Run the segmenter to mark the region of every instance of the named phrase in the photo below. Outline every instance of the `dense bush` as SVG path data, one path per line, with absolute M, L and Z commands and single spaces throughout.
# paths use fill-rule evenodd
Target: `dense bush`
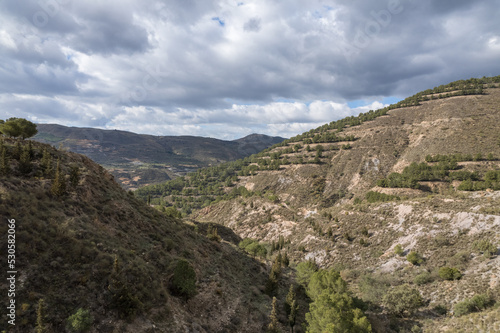
M 382 301 L 387 310 L 392 313 L 397 315 L 402 316 L 406 314 L 410 315 L 423 305 L 423 300 L 418 290 L 412 288 L 408 285 L 400 285 L 388 291 L 386 295 L 383 297 Z
M 185 260 L 181 259 L 177 263 L 174 269 L 173 276 L 171 282 L 171 289 L 173 294 L 187 298 L 194 296 L 196 293 L 196 274 L 192 266 Z
M 415 284 L 418 285 L 423 285 L 428 283 L 432 281 L 432 276 L 429 272 L 425 271 L 415 276 L 414 281 Z
M 253 255 L 254 257 L 257 256 L 264 258 L 266 258 L 267 254 L 267 250 L 265 246 L 257 241 L 257 240 L 249 238 L 246 238 L 239 243 L 238 246 L 242 249 Z
M 439 269 L 438 273 L 439 277 L 445 280 L 457 280 L 461 278 L 463 276 L 462 275 L 458 269 L 450 267 L 445 267 L 447 266 L 439 268 Z
M 89 310 L 79 308 L 76 313 L 70 316 L 67 321 L 67 329 L 71 332 L 85 332 L 89 331 L 91 327 L 93 322 L 93 318 Z
M 481 311 L 493 305 L 494 303 L 493 299 L 488 295 L 482 294 L 478 294 L 469 299 L 465 299 L 465 300 L 457 303 L 454 308 L 454 316 L 461 316 L 472 312 L 476 312 Z
M 421 255 L 414 251 L 411 251 L 407 256 L 407 260 L 414 265 L 419 265 L 423 262 L 423 258 Z

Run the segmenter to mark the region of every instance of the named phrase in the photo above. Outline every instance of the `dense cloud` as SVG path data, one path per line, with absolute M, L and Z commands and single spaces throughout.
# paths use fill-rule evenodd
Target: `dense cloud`
M 173 0 L 141 2 L 137 0 L 91 1 L 57 0 L 4 1 L 0 3 L 0 117 L 21 116 L 40 122 L 50 122 L 68 125 L 124 129 L 142 133 L 203 135 L 232 139 L 254 132 L 274 135 L 291 136 L 333 120 L 382 106 L 378 101 L 390 96 L 402 98 L 421 90 L 459 79 L 500 74 L 500 0 L 456 1 L 407 0 L 305 1 L 219 1 Z M 365 108 L 350 108 L 347 102 L 364 100 Z

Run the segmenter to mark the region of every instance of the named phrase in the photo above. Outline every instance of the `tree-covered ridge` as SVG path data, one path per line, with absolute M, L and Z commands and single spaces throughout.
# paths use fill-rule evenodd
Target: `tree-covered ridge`
M 420 181 L 438 181 L 442 182 L 461 181 L 458 190 L 475 191 L 490 189 L 495 190 L 500 190 L 500 170 L 489 170 L 482 174 L 475 171 L 461 170 L 457 162 L 467 162 L 472 161 L 476 162 L 485 161 L 494 161 L 496 157 L 490 152 L 485 159 L 482 153 L 477 153 L 476 155 L 466 154 L 436 155 L 427 155 L 425 159 L 428 163 L 424 162 L 420 163 L 413 163 L 404 169 L 402 173 L 391 173 L 385 178 L 378 180 L 377 185 L 381 187 L 398 188 L 409 188 L 420 189 Z
M 391 110 L 411 106 L 416 106 L 427 100 L 474 94 L 483 94 L 485 84 L 487 88 L 496 88 L 500 80 L 500 75 L 496 77 L 464 80 L 457 81 L 418 93 L 404 100 L 381 109 L 334 121 L 284 141 L 249 157 L 232 162 L 225 163 L 218 166 L 202 169 L 183 177 L 161 184 L 143 187 L 135 193 L 144 200 L 153 197 L 151 203 L 173 205 L 188 214 L 194 209 L 200 209 L 218 201 L 231 199 L 239 196 L 260 195 L 265 194 L 249 192 L 245 187 L 236 188 L 233 184 L 238 181 L 239 177 L 252 176 L 260 172 L 279 170 L 284 166 L 295 164 L 320 164 L 324 162 L 326 157 L 330 159 L 341 150 L 352 149 L 351 143 L 358 139 L 352 134 L 342 134 L 345 128 L 357 126 L 387 114 Z M 401 187 L 416 187 L 415 181 L 427 179 L 423 178 L 410 182 L 398 176 L 392 175 L 398 179 L 392 180 Z M 442 173 L 433 178 L 440 179 L 444 177 Z M 391 185 L 384 185 L 388 187 L 396 187 Z M 437 172 L 435 167 L 432 172 Z

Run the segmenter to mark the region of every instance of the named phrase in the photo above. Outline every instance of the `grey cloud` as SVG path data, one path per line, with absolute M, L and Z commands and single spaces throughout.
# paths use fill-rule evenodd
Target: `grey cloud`
M 156 108 L 169 115 L 164 121 L 172 119 L 183 125 L 225 123 L 233 129 L 247 118 L 230 104 L 266 105 L 280 99 L 299 101 L 325 100 L 342 102 L 361 99 L 372 100 L 389 96 L 405 97 L 421 90 L 458 79 L 500 74 L 500 0 L 456 1 L 400 0 L 397 13 L 391 13 L 388 22 L 384 21 L 392 1 L 379 0 L 336 1 L 332 0 L 247 2 L 240 6 L 236 2 L 220 1 L 173 0 L 142 2 L 135 0 L 85 1 L 64 1 L 43 27 L 25 25 L 41 8 L 36 0 L 23 1 L 5 1 L 0 3 L 0 17 L 5 31 L 15 40 L 16 48 L 3 45 L 0 33 L 0 50 L 2 57 L 0 68 L 0 106 L 18 104 L 17 110 L 47 118 L 60 116 L 60 120 L 107 126 L 116 115 L 124 115 L 123 110 L 132 107 Z M 82 109 L 67 109 L 66 113 L 49 114 L 48 108 L 63 110 L 68 104 L 49 105 L 47 101 L 40 102 L 40 110 L 27 102 L 14 99 L 8 94 L 24 94 L 71 101 L 71 105 L 87 105 Z M 301 124 L 314 123 L 310 115 L 290 119 Z M 224 28 L 211 19 L 215 17 L 225 20 Z M 153 72 L 156 65 L 162 67 L 158 74 Z M 260 126 L 255 128 L 266 128 L 267 117 Z
M 245 31 L 252 32 L 257 32 L 261 30 L 261 19 L 257 17 L 256 18 L 252 18 L 245 23 L 243 27 Z

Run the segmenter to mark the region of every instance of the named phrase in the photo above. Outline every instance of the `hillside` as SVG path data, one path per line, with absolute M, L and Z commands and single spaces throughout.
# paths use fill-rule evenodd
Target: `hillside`
M 208 238 L 208 225 L 180 221 L 174 214 L 166 215 L 148 206 L 120 187 L 106 170 L 83 155 L 62 151 L 42 143 L 2 138 L 0 145 L 0 215 L 5 222 L 0 227 L 0 245 L 2 258 L 7 258 L 7 245 L 13 243 L 6 235 L 15 233 L 15 261 L 9 269 L 16 271 L 15 290 L 16 314 L 16 326 L 9 325 L 5 319 L 0 322 L 0 331 L 15 332 L 33 332 L 35 327 L 46 332 L 79 332 L 88 327 L 91 332 L 262 332 L 267 327 L 272 298 L 263 293 L 268 274 L 268 263 L 250 257 L 236 246 L 241 239 L 230 230 L 221 226 L 217 227 L 219 237 Z M 10 283 L 4 278 L 0 284 L 0 290 L 5 305 Z M 286 289 L 291 281 L 285 277 L 281 282 Z
M 219 223 L 232 229 L 242 238 L 251 238 L 274 244 L 283 236 L 289 243 L 285 249 L 295 264 L 311 259 L 324 268 L 335 267 L 349 283 L 352 290 L 368 304 L 368 315 L 375 332 L 470 332 L 483 329 L 499 331 L 494 325 L 500 321 L 499 308 L 490 306 L 500 299 L 498 243 L 500 245 L 500 137 L 498 131 L 500 120 L 500 77 L 458 81 L 422 92 L 390 107 L 331 123 L 293 138 L 260 153 L 242 160 L 203 170 L 164 184 L 140 189 L 136 194 L 158 205 L 174 205 L 199 221 Z M 388 300 L 384 296 L 395 292 L 400 287 L 417 290 L 424 300 L 417 312 L 394 315 Z
M 113 174 L 118 182 L 126 189 L 132 189 L 149 184 L 153 184 L 177 177 L 200 168 L 240 159 L 260 151 L 284 140 L 283 138 L 255 134 L 233 141 L 225 141 L 216 139 L 191 136 L 157 136 L 137 134 L 125 131 L 70 127 L 51 124 L 38 124 L 38 133 L 33 139 L 37 141 L 50 144 L 56 147 L 62 146 L 73 152 L 84 154 L 103 166 Z

